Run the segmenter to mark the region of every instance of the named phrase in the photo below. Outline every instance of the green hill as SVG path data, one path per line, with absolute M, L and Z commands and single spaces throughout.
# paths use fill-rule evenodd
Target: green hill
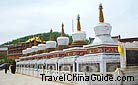
M 47 33 L 39 33 L 39 34 L 35 34 L 35 35 L 29 35 L 29 36 L 22 37 L 14 40 L 7 42 L 1 45 L 1 46 L 4 46 L 4 45 L 17 44 L 21 42 L 26 42 L 28 39 L 32 38 L 33 36 L 36 37 L 36 36 L 39 36 L 41 38 L 43 37 L 44 38 L 44 41 L 48 41 L 49 39 L 50 32 Z M 59 37 L 61 34 L 60 32 L 54 32 L 52 34 L 53 35 L 53 39 L 56 41 L 57 37 Z M 72 37 L 67 34 L 65 34 L 65 36 L 69 37 L 70 43 L 72 42 Z M 43 36 L 44 36 L 44 37 Z

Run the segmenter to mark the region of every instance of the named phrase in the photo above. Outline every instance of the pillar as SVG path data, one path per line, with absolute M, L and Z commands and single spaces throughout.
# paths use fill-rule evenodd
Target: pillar
M 75 61 L 73 64 L 73 72 L 75 72 Z
M 102 61 L 100 63 L 100 72 L 106 72 L 106 62 L 103 58 Z
M 79 63 L 75 63 L 77 64 L 77 72 L 79 72 Z

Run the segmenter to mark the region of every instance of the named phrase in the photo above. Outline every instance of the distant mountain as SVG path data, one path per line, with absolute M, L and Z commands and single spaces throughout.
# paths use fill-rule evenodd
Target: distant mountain
M 33 35 L 31 35 L 19 38 L 5 43 L 1 45 L 1 46 L 13 44 L 17 44 L 21 42 L 25 42 L 29 39 L 33 37 L 37 37 L 36 36 L 41 38 L 42 39 L 43 37 L 44 41 L 48 41 L 49 40 L 50 32 L 46 33 L 41 33 Z M 56 42 L 57 37 L 58 37 L 62 34 L 59 32 L 53 32 L 52 34 L 53 36 L 53 38 Z M 72 37 L 67 34 L 65 34 L 65 36 L 69 37 L 70 43 L 72 42 Z

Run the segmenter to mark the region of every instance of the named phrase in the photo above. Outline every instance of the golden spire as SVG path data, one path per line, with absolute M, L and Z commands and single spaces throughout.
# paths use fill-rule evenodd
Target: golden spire
M 62 29 L 61 36 L 62 38 L 65 34 L 64 33 L 64 24 L 62 22 Z
M 53 41 L 52 30 L 51 28 L 50 33 L 50 37 L 49 41 Z
M 104 22 L 104 18 L 102 8 L 103 10 L 102 4 L 100 4 L 99 7 L 99 22 L 102 23 Z
M 77 21 L 77 31 L 81 31 L 80 19 L 80 17 L 78 13 L 77 19 L 78 23 Z

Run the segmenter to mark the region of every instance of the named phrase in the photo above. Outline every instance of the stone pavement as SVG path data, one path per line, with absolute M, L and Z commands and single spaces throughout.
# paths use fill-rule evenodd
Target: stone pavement
M 8 73 L 6 74 L 4 73 L 4 69 L 3 71 L 0 71 L 0 85 L 64 85 L 66 84 L 56 82 L 48 81 L 42 81 L 41 79 L 28 76 L 20 74 L 15 73 L 17 74 L 11 74 L 8 70 Z

